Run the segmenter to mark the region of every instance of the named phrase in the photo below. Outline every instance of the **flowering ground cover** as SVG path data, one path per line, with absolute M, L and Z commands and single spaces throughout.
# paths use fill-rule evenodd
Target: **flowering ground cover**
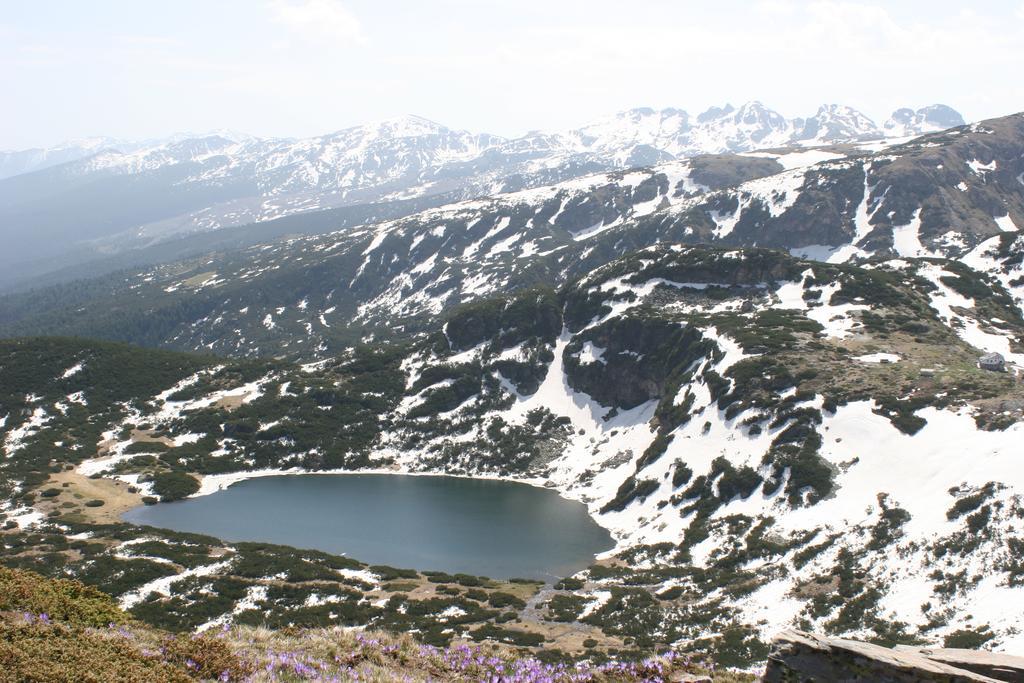
M 0 568 L 0 681 L 115 680 L 147 682 L 203 680 L 234 681 L 357 681 L 372 682 L 485 681 L 495 683 L 624 683 L 680 680 L 683 674 L 701 674 L 723 682 L 752 680 L 750 675 L 714 671 L 699 658 L 668 651 L 640 661 L 545 661 L 516 648 L 493 644 L 455 644 L 444 648 L 418 643 L 410 636 L 340 628 L 280 629 L 229 625 L 200 635 L 176 635 L 138 623 L 118 607 L 113 599 L 77 581 L 48 579 L 31 572 Z

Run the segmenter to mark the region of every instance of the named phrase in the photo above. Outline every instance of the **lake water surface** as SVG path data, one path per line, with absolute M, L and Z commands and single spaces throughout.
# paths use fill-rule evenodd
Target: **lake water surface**
M 564 499 L 554 491 L 512 482 L 451 477 L 377 474 L 346 474 L 338 475 L 285 475 L 249 479 L 210 495 L 177 502 L 137 508 L 124 514 L 125 521 L 175 530 L 207 534 L 229 541 L 261 541 L 342 554 L 371 564 L 482 575 L 497 578 L 521 577 L 546 579 L 568 575 L 589 566 L 596 554 L 614 547 L 609 532 L 596 524 L 581 503 Z

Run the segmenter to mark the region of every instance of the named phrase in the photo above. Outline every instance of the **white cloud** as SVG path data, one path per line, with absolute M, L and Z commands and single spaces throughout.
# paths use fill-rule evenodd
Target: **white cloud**
M 797 10 L 796 5 L 789 0 L 762 0 L 754 7 L 759 11 L 766 14 L 775 15 L 784 15 L 788 16 L 794 14 Z
M 367 42 L 361 23 L 356 16 L 337 0 L 271 0 L 269 6 L 276 20 L 285 26 L 293 33 L 300 34 L 303 38 L 353 44 L 361 44 Z

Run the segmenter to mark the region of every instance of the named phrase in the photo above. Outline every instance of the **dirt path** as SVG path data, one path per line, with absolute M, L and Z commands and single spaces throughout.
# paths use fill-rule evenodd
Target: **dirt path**
M 542 634 L 546 640 L 545 647 L 551 647 L 570 652 L 580 652 L 586 649 L 583 641 L 594 640 L 602 647 L 623 647 L 619 639 L 605 635 L 599 628 L 579 622 L 556 622 L 545 619 L 542 606 L 560 592 L 551 586 L 545 586 L 527 601 L 526 607 L 520 612 L 521 626 L 530 631 Z
M 546 586 L 538 591 L 526 602 L 526 606 L 520 612 L 521 616 L 524 621 L 539 622 L 544 621 L 541 612 L 541 605 L 549 601 L 558 592 L 551 586 Z

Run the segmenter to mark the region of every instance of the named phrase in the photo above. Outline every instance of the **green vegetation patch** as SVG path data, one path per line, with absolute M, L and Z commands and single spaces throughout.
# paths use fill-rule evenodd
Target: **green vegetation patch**
M 110 596 L 77 580 L 63 579 L 47 579 L 33 572 L 11 569 L 0 566 L 0 611 L 25 612 L 36 615 L 46 614 L 51 619 L 82 626 L 106 626 L 111 623 L 124 623 L 128 617 Z
M 152 480 L 153 491 L 158 494 L 163 502 L 181 500 L 199 491 L 200 483 L 195 477 L 179 471 L 157 473 Z
M 0 679 L 11 681 L 42 682 L 53 681 L 123 681 L 127 683 L 183 683 L 195 680 L 184 666 L 178 667 L 142 652 L 135 643 L 125 638 L 111 637 L 56 625 L 34 622 L 26 624 L 0 623 Z

